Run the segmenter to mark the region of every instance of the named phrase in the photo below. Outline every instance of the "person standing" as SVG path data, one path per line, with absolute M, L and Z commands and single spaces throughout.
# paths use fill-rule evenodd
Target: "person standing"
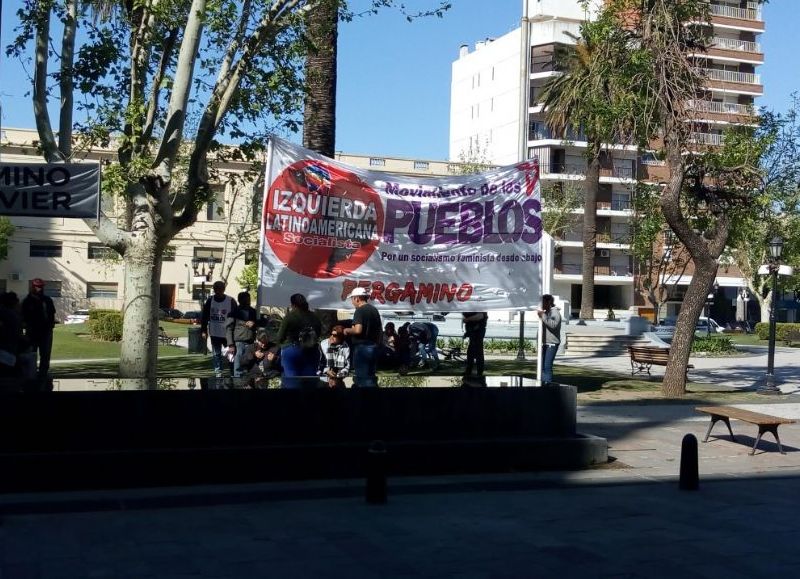
M 204 341 L 210 336 L 212 351 L 212 364 L 216 378 L 222 377 L 223 365 L 223 348 L 227 349 L 226 326 L 228 319 L 237 308 L 236 302 L 232 297 L 225 294 L 226 284 L 222 281 L 216 281 L 213 285 L 213 294 L 204 305 L 201 318 L 201 336 Z
M 378 387 L 376 372 L 379 349 L 382 341 L 382 321 L 378 310 L 368 302 L 369 296 L 368 290 L 362 287 L 358 287 L 351 291 L 348 297 L 355 308 L 352 328 L 344 328 L 344 334 L 352 337 L 353 352 L 354 386 L 361 387 Z
M 226 329 L 226 341 L 230 350 L 231 344 L 234 348 L 233 373 L 233 378 L 242 378 L 245 372 L 242 365 L 242 357 L 247 347 L 254 343 L 256 335 L 256 327 L 258 323 L 258 316 L 256 310 L 250 306 L 250 293 L 245 291 L 238 294 L 238 306 L 228 317 Z
M 282 388 L 299 388 L 313 383 L 315 387 L 319 381 L 317 377 L 317 369 L 319 358 L 319 337 L 321 333 L 321 322 L 314 313 L 310 311 L 308 303 L 304 295 L 298 293 L 290 296 L 290 311 L 283 319 L 276 339 L 281 348 L 281 364 L 283 368 Z
M 49 370 L 52 349 L 53 333 L 55 322 L 55 309 L 52 299 L 44 293 L 45 283 L 41 278 L 36 278 L 31 283 L 30 292 L 22 302 L 22 317 L 26 336 L 34 352 L 38 352 L 39 359 L 38 378 L 46 378 Z
M 463 314 L 463 319 L 465 331 L 464 337 L 468 339 L 468 344 L 466 356 L 466 366 L 464 375 L 467 377 L 471 375 L 473 366 L 475 366 L 478 377 L 483 376 L 485 364 L 484 351 L 484 341 L 486 332 L 488 317 L 487 312 L 468 312 Z
M 543 347 L 541 380 L 543 385 L 551 383 L 553 378 L 553 364 L 561 339 L 561 327 L 562 319 L 560 313 L 554 304 L 554 299 L 552 295 L 545 293 L 542 297 L 542 308 L 536 311 L 542 323 L 544 334 Z

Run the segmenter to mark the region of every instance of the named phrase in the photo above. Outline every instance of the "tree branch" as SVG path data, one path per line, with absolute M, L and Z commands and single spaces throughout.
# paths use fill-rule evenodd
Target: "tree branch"
M 48 99 L 47 90 L 48 64 L 48 44 L 50 32 L 50 2 L 42 2 L 37 5 L 35 44 L 35 58 L 33 86 L 33 106 L 37 130 L 44 157 L 47 162 L 63 161 L 64 159 L 59 150 L 54 136 L 47 106 Z

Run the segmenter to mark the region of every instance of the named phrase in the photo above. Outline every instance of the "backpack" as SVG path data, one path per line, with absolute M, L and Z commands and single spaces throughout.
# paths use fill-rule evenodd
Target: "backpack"
M 318 346 L 318 338 L 317 333 L 313 326 L 309 325 L 304 326 L 298 334 L 298 342 L 301 347 L 305 349 L 313 348 Z

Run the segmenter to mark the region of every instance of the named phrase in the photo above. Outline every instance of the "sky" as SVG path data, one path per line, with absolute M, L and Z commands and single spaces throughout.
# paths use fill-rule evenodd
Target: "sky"
M 441 18 L 432 17 L 408 23 L 398 11 L 389 10 L 340 25 L 336 149 L 345 153 L 444 161 L 448 157 L 450 82 L 451 64 L 457 58 L 459 46 L 492 37 L 498 37 L 518 27 L 522 8 L 522 0 L 452 0 L 453 7 Z M 797 20 L 792 8 L 797 6 L 797 0 L 770 0 L 764 8 L 766 31 L 760 38 L 765 54 L 765 64 L 758 69 L 765 87 L 765 96 L 756 103 L 779 112 L 788 109 L 792 92 L 800 90 L 800 67 L 797 56 L 800 45 L 796 32 Z M 2 126 L 31 129 L 35 126 L 24 74 L 17 63 L 8 59 L 4 53 L 0 57 L 0 97 L 3 107 Z M 2 4 L 2 42 L 5 47 L 12 37 L 19 0 L 0 0 Z M 410 11 L 435 5 L 437 0 L 404 0 Z M 353 0 L 357 6 L 365 0 Z

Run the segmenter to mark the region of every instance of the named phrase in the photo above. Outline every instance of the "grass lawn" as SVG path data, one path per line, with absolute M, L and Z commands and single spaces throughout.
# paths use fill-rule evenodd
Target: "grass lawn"
M 90 338 L 86 324 L 71 324 L 67 325 L 57 325 L 54 330 L 52 360 L 119 358 L 120 352 L 120 343 L 95 341 Z M 159 356 L 168 356 L 186 354 L 186 349 L 174 346 L 161 345 L 159 349 Z M 184 326 L 182 335 L 186 335 L 186 330 Z
M 575 385 L 578 389 L 578 402 L 584 404 L 625 403 L 629 404 L 666 403 L 734 403 L 763 402 L 763 397 L 753 392 L 734 391 L 723 387 L 696 383 L 688 383 L 686 398 L 672 402 L 662 397 L 658 380 L 631 379 L 628 375 L 556 364 L 554 374 L 555 380 L 560 383 Z M 188 355 L 182 348 L 162 347 L 162 353 L 176 351 L 185 353 L 159 362 L 158 376 L 165 378 L 192 377 L 209 377 L 213 375 L 210 357 L 206 355 Z M 463 371 L 463 363 L 444 360 L 437 371 L 418 370 L 401 377 L 394 372 L 384 371 L 379 372 L 379 381 L 384 386 L 423 386 L 428 376 L 451 377 L 453 386 L 461 385 L 460 375 Z M 117 377 L 118 363 L 115 359 L 101 362 L 58 364 L 50 369 L 55 378 L 100 378 Z M 487 362 L 487 374 L 492 375 L 522 374 L 533 377 L 535 373 L 535 364 L 531 361 L 520 361 L 510 358 L 506 360 L 492 360 Z

